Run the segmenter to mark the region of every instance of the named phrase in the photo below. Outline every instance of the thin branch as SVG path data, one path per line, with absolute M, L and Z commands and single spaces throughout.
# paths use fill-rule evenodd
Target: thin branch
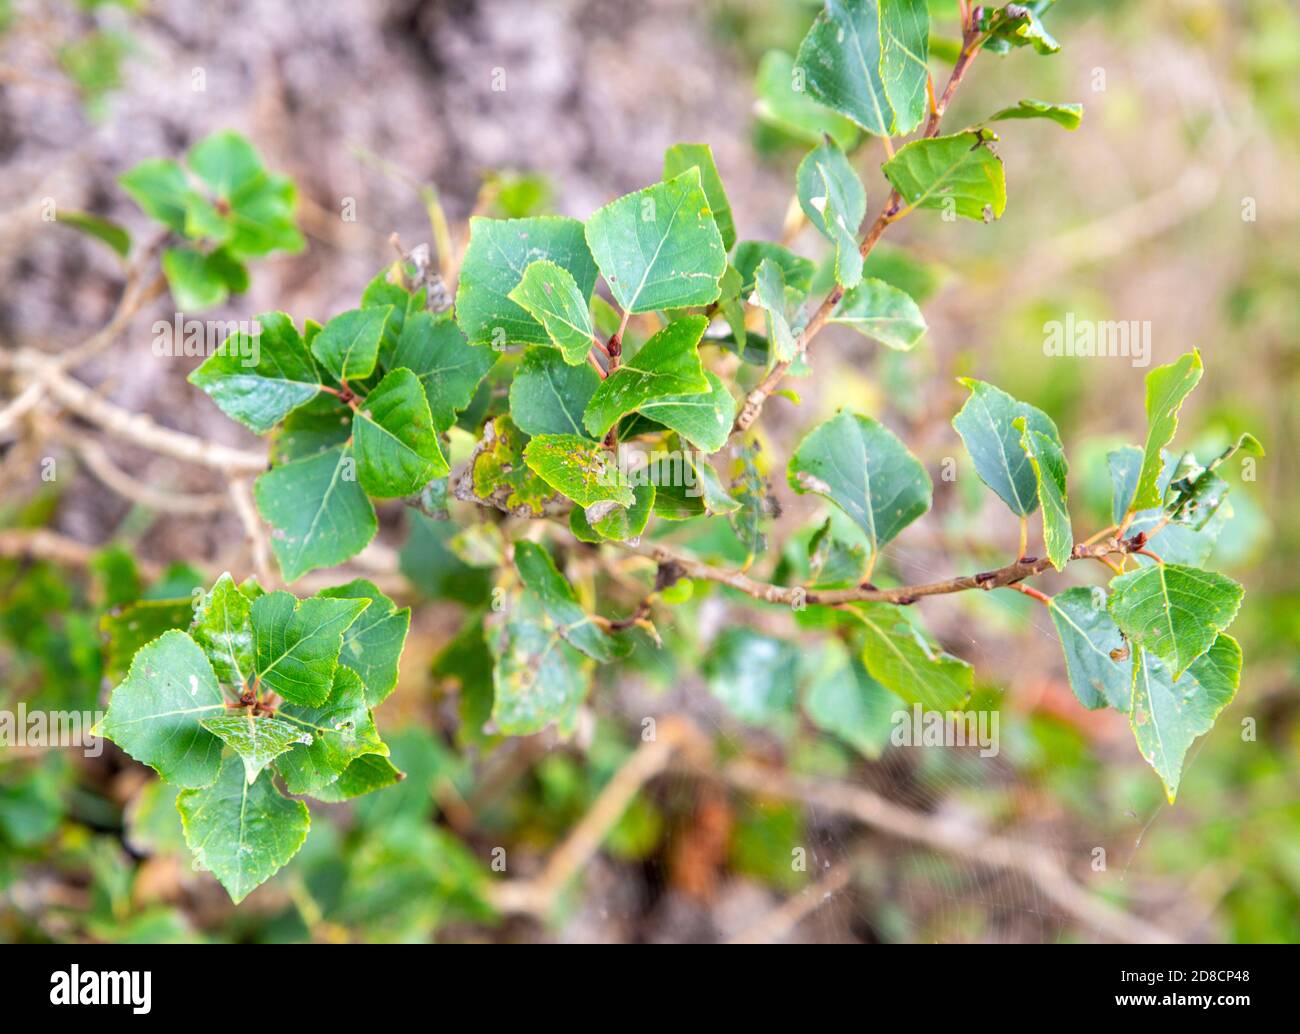
M 119 468 L 95 439 L 82 437 L 79 441 L 66 432 L 57 432 L 55 436 L 74 450 L 88 469 L 98 480 L 118 494 L 136 504 L 163 513 L 188 514 L 210 514 L 225 509 L 226 498 L 219 493 L 183 494 L 160 491 L 134 478 Z
M 704 778 L 720 778 L 728 785 L 752 794 L 791 800 L 851 817 L 871 828 L 966 860 L 987 869 L 1017 873 L 1031 880 L 1043 895 L 1071 917 L 1110 939 L 1129 943 L 1175 943 L 1177 939 L 1160 927 L 1127 913 L 1094 894 L 1075 880 L 1048 851 L 1037 845 L 986 834 L 976 828 L 955 821 L 950 817 L 914 812 L 857 785 L 802 779 L 743 760 L 727 764 L 719 773 L 706 769 L 696 770 Z
M 864 853 L 863 849 L 858 849 L 829 869 L 816 883 L 810 884 L 731 938 L 728 944 L 766 944 L 779 940 L 791 931 L 804 919 L 818 909 L 835 894 L 844 889 L 850 882 L 859 857 Z
M 510 881 L 490 885 L 490 898 L 499 911 L 543 917 L 550 913 L 560 895 L 570 882 L 593 858 L 608 834 L 646 783 L 665 770 L 678 751 L 692 752 L 703 749 L 707 742 L 699 731 L 685 719 L 667 717 L 658 721 L 655 739 L 642 743 L 603 788 L 587 813 L 551 856 L 540 875 L 531 879 Z
M 255 508 L 253 497 L 247 481 L 240 478 L 232 478 L 229 483 L 229 497 L 249 541 L 254 571 L 265 588 L 279 583 L 270 563 L 270 548 L 264 527 Z
M 266 454 L 235 449 L 161 426 L 146 415 L 133 413 L 105 400 L 92 389 L 62 372 L 58 363 L 26 349 L 13 355 L 11 364 L 16 370 L 43 382 L 51 396 L 79 417 L 97 425 L 115 436 L 134 443 L 159 454 L 218 470 L 231 475 L 260 473 L 268 467 Z
M 983 43 L 983 34 L 968 28 L 964 34 L 962 49 L 942 96 L 930 114 L 922 138 L 931 138 L 937 135 L 943 113 Z M 791 365 L 792 361 L 777 363 L 757 387 L 748 394 L 733 424 L 732 434 L 744 433 L 758 417 L 766 400 L 773 392 Z M 796 342 L 795 356 L 802 356 L 833 313 L 844 293 L 843 286 L 836 285 L 815 311 Z M 901 194 L 893 189 L 858 247 L 863 259 L 869 256 L 887 227 L 907 212 L 899 212 Z M 886 150 L 891 146 L 885 137 Z
M 846 589 L 812 590 L 799 586 L 782 586 L 758 581 L 741 572 L 719 568 L 675 553 L 660 545 L 626 547 L 663 565 L 676 565 L 682 576 L 718 582 L 765 602 L 791 605 L 800 604 L 834 605 L 863 601 L 908 605 L 923 597 L 950 594 L 971 590 L 988 590 L 1011 587 L 1053 567 L 1049 558 L 1025 557 L 998 569 L 933 582 L 882 589 L 868 584 Z M 1092 559 L 1110 552 L 1126 553 L 1132 551 L 1127 542 L 1113 545 L 1075 545 L 1070 560 Z

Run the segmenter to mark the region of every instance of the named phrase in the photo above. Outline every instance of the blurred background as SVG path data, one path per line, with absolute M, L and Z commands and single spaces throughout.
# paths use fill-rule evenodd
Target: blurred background
M 490 659 L 471 631 L 493 574 L 447 527 L 392 509 L 357 569 L 415 608 L 398 690 L 377 716 L 406 782 L 352 805 L 316 807 L 306 848 L 236 911 L 210 876 L 193 871 L 168 790 L 110 745 L 98 759 L 65 750 L 0 750 L 0 940 L 1073 941 L 1108 937 L 1022 873 L 992 864 L 978 840 L 936 848 L 788 787 L 860 786 L 939 829 L 947 821 L 1031 844 L 1107 902 L 1179 940 L 1300 941 L 1300 705 L 1296 441 L 1300 303 L 1300 13 L 1289 0 L 1064 0 L 1045 16 L 1062 52 L 979 55 L 944 123 L 955 129 L 1026 96 L 1085 105 L 1083 127 L 1070 134 L 1047 122 L 1003 123 L 1007 214 L 987 227 L 921 213 L 892 228 L 873 264 L 920 301 L 931 329 L 915 353 L 896 355 L 836 327 L 819 336 L 798 406 L 775 398 L 763 416 L 764 455 L 781 509 L 764 571 L 791 559 L 819 507 L 785 487 L 784 463 L 797 437 L 841 405 L 886 417 L 932 471 L 967 458 L 949 421 L 964 397 L 956 376 L 985 378 L 1052 414 L 1068 448 L 1075 527 L 1109 523 L 1105 451 L 1144 434 L 1142 375 L 1125 359 L 1048 359 L 1043 324 L 1061 319 L 1150 321 L 1153 366 L 1200 347 L 1207 375 L 1185 409 L 1178 446 L 1209 453 L 1249 429 L 1268 449 L 1254 482 L 1238 483 L 1213 563 L 1247 586 L 1234 632 L 1247 658 L 1238 698 L 1190 755 L 1177 805 L 1169 807 L 1120 714 L 1083 711 L 1070 692 L 1052 624 L 1033 601 L 1011 593 L 963 593 L 920 608 L 932 633 L 975 668 L 984 698 L 1000 701 L 1002 750 L 996 758 L 841 741 L 792 716 L 754 727 L 721 706 L 738 671 L 725 652 L 747 629 L 807 654 L 815 629 L 707 586 L 654 616 L 666 645 L 598 675 L 578 733 L 499 741 L 466 716 L 490 687 Z M 469 214 L 588 213 L 659 176 L 664 148 L 682 140 L 711 144 L 743 239 L 781 238 L 798 161 L 820 136 L 761 103 L 763 77 L 795 50 L 817 7 L 799 0 L 337 0 L 331 3 L 173 0 L 0 0 L 0 348 L 68 351 L 110 320 L 124 277 L 113 251 L 42 216 L 44 201 L 145 227 L 115 177 L 146 157 L 177 157 L 213 129 L 236 128 L 297 185 L 305 251 L 254 264 L 251 288 L 206 316 L 241 320 L 274 308 L 317 320 L 347 308 L 392 254 L 391 233 L 408 248 L 431 238 L 424 187 L 433 185 L 459 242 Z M 132 599 L 186 595 L 215 570 L 249 571 L 248 547 L 229 498 L 212 474 L 112 441 L 112 466 L 136 481 L 207 501 L 187 513 L 166 513 L 123 492 L 78 440 L 72 415 L 38 407 L 0 438 L 0 706 L 99 707 L 110 683 L 100 645 L 100 617 Z M 787 782 L 765 790 L 670 767 L 647 783 L 546 915 L 518 914 L 486 890 L 500 848 L 513 875 L 535 875 L 638 745 L 642 715 L 690 717 L 721 758 L 761 764 Z M 189 433 L 250 449 L 258 444 L 184 380 L 198 359 L 155 357 L 148 328 L 175 308 L 165 293 L 76 376 L 119 405 Z M 889 549 L 891 571 L 912 582 L 1008 562 L 1017 528 L 970 473 L 938 490 L 935 511 Z M 885 194 L 876 140 L 854 153 L 873 212 Z M 805 230 L 792 246 L 821 260 L 824 242 Z M 1072 570 L 1056 584 L 1088 584 L 1093 572 Z

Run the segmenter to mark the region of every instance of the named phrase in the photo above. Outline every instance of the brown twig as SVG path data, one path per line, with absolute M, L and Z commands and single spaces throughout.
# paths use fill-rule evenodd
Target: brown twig
M 727 764 L 720 773 L 702 769 L 696 772 L 706 778 L 721 778 L 726 784 L 749 793 L 795 801 L 853 818 L 870 828 L 965 859 L 986 869 L 1017 873 L 1031 880 L 1042 894 L 1069 916 L 1109 938 L 1126 943 L 1174 943 L 1177 939 L 1163 929 L 1127 913 L 1094 894 L 1075 880 L 1048 851 L 1034 844 L 984 834 L 981 830 L 944 816 L 914 812 L 863 787 L 850 784 L 807 780 L 742 760 Z
M 972 27 L 964 31 L 962 49 L 942 96 L 928 118 L 922 138 L 931 138 L 937 135 L 943 113 L 983 43 L 984 36 Z M 777 363 L 747 396 L 733 424 L 732 435 L 745 432 L 758 417 L 766 400 L 773 392 L 792 364 L 791 360 Z M 843 286 L 836 285 L 822 301 L 797 339 L 795 351 L 796 358 L 804 354 L 811 342 L 830 318 L 844 294 Z M 900 213 L 901 195 L 893 189 L 860 244 L 859 251 L 864 259 L 869 256 L 887 227 L 907 212 Z
M 881 589 L 867 584 L 845 589 L 813 590 L 798 586 L 781 586 L 756 580 L 741 572 L 720 568 L 676 554 L 662 545 L 624 546 L 663 565 L 675 564 L 686 577 L 718 582 L 765 602 L 783 604 L 836 605 L 854 602 L 884 602 L 907 606 L 922 597 L 950 594 L 977 589 L 1017 588 L 1019 582 L 1050 569 L 1052 564 L 1049 558 L 1025 557 L 998 569 L 933 582 Z M 1128 553 L 1128 544 L 1120 543 L 1115 546 L 1075 545 L 1070 560 L 1095 558 L 1109 552 Z

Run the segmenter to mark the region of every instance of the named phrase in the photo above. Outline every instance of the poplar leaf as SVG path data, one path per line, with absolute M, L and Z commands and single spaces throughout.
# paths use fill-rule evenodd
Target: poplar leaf
M 591 251 L 618 304 L 629 313 L 707 305 L 720 297 L 719 279 L 726 268 L 726 251 L 701 181 L 699 169 L 694 166 L 674 178 L 624 196 L 594 213 L 587 222 L 586 235 Z
M 216 876 L 236 904 L 273 875 L 298 852 L 306 838 L 311 819 L 303 802 L 285 799 L 275 788 L 269 773 L 264 773 L 252 784 L 247 783 L 240 760 L 233 756 L 226 759 L 215 782 L 206 788 L 182 790 L 177 799 L 186 841 L 200 866 Z
M 840 507 L 864 533 L 873 554 L 929 509 L 933 492 L 930 478 L 924 467 L 890 431 L 873 419 L 843 411 L 808 434 L 798 446 L 789 464 L 788 479 L 791 488 L 801 494 L 813 491 Z
M 1115 577 L 1110 584 L 1109 610 L 1116 623 L 1135 647 L 1140 647 L 1165 662 L 1173 678 L 1178 680 L 1193 661 L 1209 648 L 1219 633 L 1228 627 L 1235 618 L 1244 594 L 1242 586 L 1224 575 L 1177 564 L 1163 563 Z
M 1209 731 L 1219 715 L 1235 697 L 1239 685 L 1242 659 L 1240 646 L 1227 634 L 1217 636 L 1209 650 L 1193 661 L 1181 677 L 1173 679 L 1167 666 L 1145 650 L 1140 651 L 1134 667 L 1132 704 L 1130 723 L 1140 752 L 1161 778 L 1169 803 L 1175 802 L 1187 753 L 1195 740 Z

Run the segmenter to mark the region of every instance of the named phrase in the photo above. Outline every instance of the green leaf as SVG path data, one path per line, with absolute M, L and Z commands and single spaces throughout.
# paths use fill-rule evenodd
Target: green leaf
M 278 717 L 309 739 L 301 749 L 294 749 L 276 759 L 276 767 L 291 794 L 313 793 L 337 779 L 358 756 L 375 753 L 387 755 L 388 749 L 378 736 L 366 699 L 366 691 L 360 677 L 349 667 L 338 665 L 329 680 L 327 698 L 315 707 L 287 702 L 278 711 Z
M 1178 427 L 1178 414 L 1183 401 L 1201 379 L 1203 368 L 1199 351 L 1193 350 L 1172 363 L 1155 368 L 1146 376 L 1146 409 L 1148 421 L 1148 432 L 1143 454 L 1143 459 L 1130 507 L 1137 510 L 1162 506 L 1162 497 L 1158 485 L 1163 465 L 1161 452 L 1172 440 Z
M 336 379 L 342 382 L 367 378 L 374 372 L 385 325 L 393 310 L 390 305 L 349 310 L 329 320 L 311 342 L 311 352 Z
M 296 745 L 311 743 L 311 736 L 295 725 L 271 717 L 242 713 L 200 719 L 200 724 L 237 752 L 244 764 L 246 781 L 250 784 L 254 783 L 261 772 L 278 757 Z
M 896 350 L 905 351 L 911 350 L 924 334 L 927 326 L 921 311 L 911 297 L 901 290 L 878 279 L 864 279 L 846 292 L 833 311 L 829 321 L 848 326 L 862 334 Z
M 810 432 L 798 445 L 787 470 L 790 487 L 800 494 L 813 492 L 837 504 L 865 534 L 873 555 L 931 507 L 932 487 L 927 471 L 894 434 L 873 419 L 843 411 Z
M 593 437 L 602 438 L 620 417 L 639 408 L 644 403 L 667 396 L 702 394 L 711 390 L 711 385 L 704 375 L 697 347 L 709 322 L 704 316 L 685 316 L 670 323 L 653 335 L 631 360 L 621 366 L 598 386 L 584 413 L 584 426 Z
M 126 677 L 132 659 L 139 649 L 171 629 L 188 629 L 195 615 L 189 597 L 181 599 L 141 600 L 113 610 L 101 617 L 100 629 L 107 643 L 107 655 L 105 659 L 104 677 L 115 683 Z
M 530 435 L 562 434 L 587 435 L 582 423 L 583 412 L 602 379 L 590 365 L 570 366 L 553 349 L 533 347 L 526 351 L 511 384 L 509 396 L 511 417 L 519 428 Z
M 99 216 L 86 212 L 59 210 L 57 214 L 57 221 L 106 244 L 122 258 L 126 258 L 130 252 L 131 239 L 129 233 L 117 223 Z
M 794 60 L 788 54 L 778 50 L 767 51 L 760 62 L 755 81 L 756 104 L 755 111 L 760 120 L 808 144 L 818 145 L 827 134 L 843 148 L 851 148 L 859 138 L 858 130 L 851 120 L 826 108 L 808 95 L 804 72 L 796 70 Z
M 399 662 L 410 624 L 410 607 L 399 608 L 369 580 L 357 579 L 345 584 L 321 590 L 318 596 L 335 599 L 369 599 L 370 604 L 343 634 L 339 663 L 347 666 L 359 675 L 364 685 L 367 705 L 375 708 L 386 699 L 396 687 Z
M 186 840 L 200 866 L 215 874 L 236 904 L 293 858 L 304 842 L 311 822 L 304 803 L 286 799 L 274 788 L 270 774 L 265 774 L 252 784 L 246 782 L 240 762 L 233 755 L 223 763 L 219 777 L 209 788 L 184 790 L 177 798 Z
M 1021 435 L 1014 422 L 1022 418 L 1028 428 L 1059 444 L 1059 435 L 1053 421 L 1039 409 L 1016 399 L 992 385 L 970 378 L 960 378 L 959 382 L 969 389 L 971 394 L 952 422 L 971 456 L 980 479 L 1000 497 L 1017 516 L 1029 516 L 1038 506 L 1038 480 L 1030 460 L 1020 443 Z
M 276 467 L 256 479 L 254 491 L 258 510 L 274 530 L 270 543 L 286 580 L 292 582 L 310 570 L 339 564 L 360 552 L 373 538 L 378 526 L 374 510 L 356 479 L 355 466 L 350 447 L 339 445 L 312 456 Z
M 793 644 L 741 627 L 727 627 L 718 637 L 705 661 L 704 668 L 711 693 L 725 704 L 735 716 L 748 723 L 761 726 L 770 724 L 793 710 L 799 653 Z
M 1156 564 L 1115 578 L 1110 582 L 1109 612 L 1129 641 L 1151 653 L 1171 667 L 1173 678 L 1178 679 L 1193 661 L 1207 650 L 1220 632 L 1227 628 L 1235 618 L 1244 594 L 1241 585 L 1223 575 L 1182 565 Z
M 1058 437 L 1028 428 L 1025 415 L 1014 418 L 1013 427 L 1021 433 L 1021 446 L 1029 460 L 1035 476 L 1037 498 L 1043 513 L 1044 539 L 1049 559 L 1057 570 L 1063 570 L 1070 560 L 1073 549 L 1073 535 L 1067 500 L 1067 481 L 1068 465 Z
M 669 180 L 619 198 L 594 213 L 586 224 L 586 237 L 592 253 L 614 296 L 625 312 L 633 313 L 707 305 L 720 296 L 719 280 L 726 267 L 726 252 L 696 167 Z
M 615 509 L 593 522 L 589 522 L 583 509 L 575 506 L 570 513 L 570 531 L 581 541 L 596 543 L 606 540 L 626 541 L 639 539 L 646 527 L 654 507 L 657 496 L 657 488 L 651 481 L 634 485 L 634 502 L 628 507 Z
M 736 241 L 736 232 L 731 208 L 709 144 L 696 144 L 682 143 L 668 148 L 664 157 L 662 179 L 667 182 L 691 168 L 698 168 L 702 187 L 721 237 L 724 249 L 729 252 Z
M 524 592 L 501 612 L 489 616 L 485 635 L 494 660 L 492 719 L 500 733 L 507 735 L 526 735 L 538 732 L 554 722 L 569 722 L 589 690 L 589 681 L 582 654 L 568 644 L 533 594 Z
M 180 787 L 202 787 L 214 782 L 220 766 L 221 741 L 199 725 L 200 719 L 225 714 L 225 701 L 212 666 L 197 643 L 182 631 L 175 630 L 166 632 L 136 652 L 126 679 L 113 691 L 108 711 L 100 725 L 101 732 L 136 760 L 155 769 L 164 778 Z
M 375 498 L 399 498 L 415 494 L 431 480 L 449 474 L 449 467 L 441 452 L 425 396 L 417 377 L 407 368 L 390 371 L 365 398 L 352 421 L 358 480 L 366 494 Z
M 770 259 L 780 267 L 785 284 L 804 295 L 810 290 L 817 265 L 811 260 L 798 255 L 779 244 L 763 241 L 742 241 L 736 247 L 733 258 L 733 265 L 741 277 L 741 284 L 736 294 L 746 296 L 754 290 L 757 269 L 764 259 Z
M 1055 122 L 1071 132 L 1080 126 L 1083 115 L 1083 105 L 1075 103 L 1058 104 L 1031 99 L 1023 99 L 1015 106 L 1001 109 L 984 121 L 989 122 L 1012 120 L 1035 119 L 1048 119 Z
M 245 138 L 232 130 L 214 132 L 192 147 L 186 157 L 187 164 L 215 195 L 228 200 L 241 190 L 255 183 L 265 172 L 260 159 L 253 147 Z
M 241 692 L 251 684 L 254 671 L 254 652 L 249 600 L 237 587 L 228 571 L 221 576 L 205 596 L 195 615 L 193 638 L 204 649 L 220 682 L 233 686 Z
M 1056 54 L 1061 46 L 1042 24 L 1040 16 L 1055 0 L 1030 0 L 1026 3 L 1009 4 L 992 11 L 985 9 L 980 28 L 989 34 L 983 48 L 995 53 L 1007 53 L 1010 49 L 1031 45 L 1041 55 Z
M 423 388 L 436 431 L 445 432 L 454 424 L 458 413 L 469 405 L 479 384 L 497 358 L 492 352 L 470 345 L 455 323 L 448 318 L 438 319 L 429 313 L 419 310 L 406 316 L 395 346 L 390 368 L 408 368 L 417 376 Z
M 735 447 L 735 455 L 730 493 L 737 506 L 728 513 L 728 522 L 746 551 L 745 563 L 741 566 L 746 570 L 756 557 L 766 550 L 765 528 L 769 519 L 780 512 L 771 493 L 769 481 L 759 463 L 761 447 L 757 440 L 750 439 Z
M 924 0 L 827 0 L 801 44 L 795 65 L 805 73 L 809 95 L 819 102 L 846 115 L 871 134 L 879 136 L 905 135 L 915 129 L 925 115 L 929 27 L 928 11 Z
M 776 361 L 791 362 L 797 357 L 798 341 L 791 325 L 791 299 L 786 287 L 780 266 L 772 259 L 763 259 L 755 272 L 755 289 L 748 301 L 764 310 L 766 331 Z
M 1002 163 L 988 146 L 988 134 L 983 131 L 969 131 L 954 135 L 916 140 L 904 146 L 882 166 L 882 171 L 911 208 L 942 209 L 973 220 L 986 222 L 1001 216 L 1006 204 L 1005 178 Z
M 848 656 L 839 644 L 832 643 L 831 658 L 827 666 L 810 684 L 804 696 L 804 710 L 814 725 L 844 741 L 868 758 L 878 759 L 888 743 L 893 726 L 892 715 L 905 706 L 904 701 L 872 677 L 858 657 Z
M 1082 705 L 1090 710 L 1109 705 L 1124 714 L 1130 711 L 1133 662 L 1129 646 L 1108 611 L 1106 592 L 1099 587 L 1073 587 L 1051 597 L 1048 607 L 1064 653 L 1071 688 Z
M 1140 752 L 1161 778 L 1170 804 L 1175 801 L 1187 752 L 1194 740 L 1210 730 L 1218 716 L 1234 698 L 1239 685 L 1242 659 L 1240 647 L 1231 636 L 1219 635 L 1207 652 L 1192 663 L 1183 678 L 1171 680 L 1166 665 L 1142 650 L 1135 665 L 1130 723 Z
M 1129 510 L 1133 501 L 1143 462 L 1143 450 L 1137 446 L 1126 445 L 1107 454 L 1107 461 L 1112 483 L 1112 519 L 1115 524 L 1120 524 Z
M 845 155 L 833 142 L 827 141 L 810 152 L 801 162 L 796 174 L 797 194 L 801 208 L 814 227 L 836 247 L 835 274 L 837 282 L 848 289 L 856 286 L 862 279 L 863 258 L 859 250 L 857 233 L 866 211 L 866 194 L 860 179 Z
M 180 309 L 195 311 L 210 308 L 223 302 L 232 291 L 239 293 L 247 288 L 247 271 L 238 263 L 221 250 L 205 254 L 188 248 L 168 248 L 162 254 L 161 265 L 174 301 Z
M 648 477 L 655 488 L 653 508 L 656 515 L 669 520 L 684 520 L 694 517 L 732 514 L 740 509 L 741 504 L 724 489 L 713 466 L 701 457 L 684 452 L 677 456 L 660 457 L 651 461 Z
M 507 512 L 523 516 L 539 517 L 554 494 L 550 485 L 530 469 L 524 458 L 524 450 L 528 440 L 506 414 L 485 424 L 484 433 L 471 462 L 471 484 L 476 497 Z
M 186 210 L 191 189 L 183 168 L 171 159 L 150 159 L 140 163 L 119 177 L 118 181 L 147 215 L 163 223 L 175 232 L 184 234 L 186 226 Z
M 565 361 L 571 365 L 585 365 L 595 340 L 589 308 L 589 296 L 582 293 L 572 275 L 565 269 L 545 259 L 529 263 L 520 282 L 506 296 L 524 309 L 545 327 L 550 343 L 559 349 Z
M 261 331 L 254 339 L 240 332 L 228 337 L 216 352 L 189 375 L 188 380 L 207 393 L 226 415 L 244 424 L 256 433 L 264 434 L 287 417 L 289 413 L 316 397 L 321 385 L 320 375 L 292 320 L 285 313 L 273 312 L 256 316 Z
M 709 392 L 657 397 L 638 406 L 637 413 L 673 430 L 705 453 L 712 453 L 721 449 L 728 439 L 736 413 L 736 401 L 719 377 L 705 370 L 705 377 L 709 385 Z
M 560 634 L 571 644 L 596 661 L 608 663 L 627 653 L 626 640 L 617 639 L 600 628 L 580 605 L 572 588 L 556 567 L 549 553 L 539 544 L 522 539 L 514 544 L 514 561 L 523 583 L 538 599 Z
M 533 261 L 548 259 L 571 274 L 583 299 L 589 299 L 596 280 L 596 268 L 585 240 L 583 224 L 573 219 L 556 217 L 498 220 L 475 217 L 470 220 L 471 239 L 462 263 L 455 304 L 456 319 L 470 344 L 501 348 L 514 344 L 552 345 L 551 339 L 545 328 L 509 296 Z
M 865 547 L 856 542 L 844 540 L 835 533 L 833 516 L 828 516 L 824 523 L 813 533 L 808 543 L 808 564 L 811 583 L 818 587 L 846 587 L 860 583 L 865 575 L 868 556 Z
M 405 778 L 405 773 L 398 770 L 388 758 L 374 754 L 367 754 L 354 759 L 337 779 L 312 793 L 316 799 L 329 803 L 339 803 L 395 785 Z
M 973 672 L 969 664 L 942 651 L 933 645 L 892 605 L 880 603 L 853 604 L 846 611 L 863 623 L 862 660 L 871 676 L 908 703 L 919 703 L 928 710 L 948 710 L 963 707 L 973 691 Z
M 530 439 L 522 454 L 528 467 L 550 486 L 584 508 L 608 502 L 624 506 L 632 505 L 634 498 L 633 491 L 622 479 L 612 453 L 590 439 L 573 435 L 542 435 Z
M 255 648 L 255 673 L 263 687 L 277 693 L 289 702 L 310 706 L 321 705 L 329 697 L 344 633 L 371 602 L 366 599 L 309 598 L 299 601 L 288 592 L 278 591 L 260 597 L 252 602 L 250 612 Z

